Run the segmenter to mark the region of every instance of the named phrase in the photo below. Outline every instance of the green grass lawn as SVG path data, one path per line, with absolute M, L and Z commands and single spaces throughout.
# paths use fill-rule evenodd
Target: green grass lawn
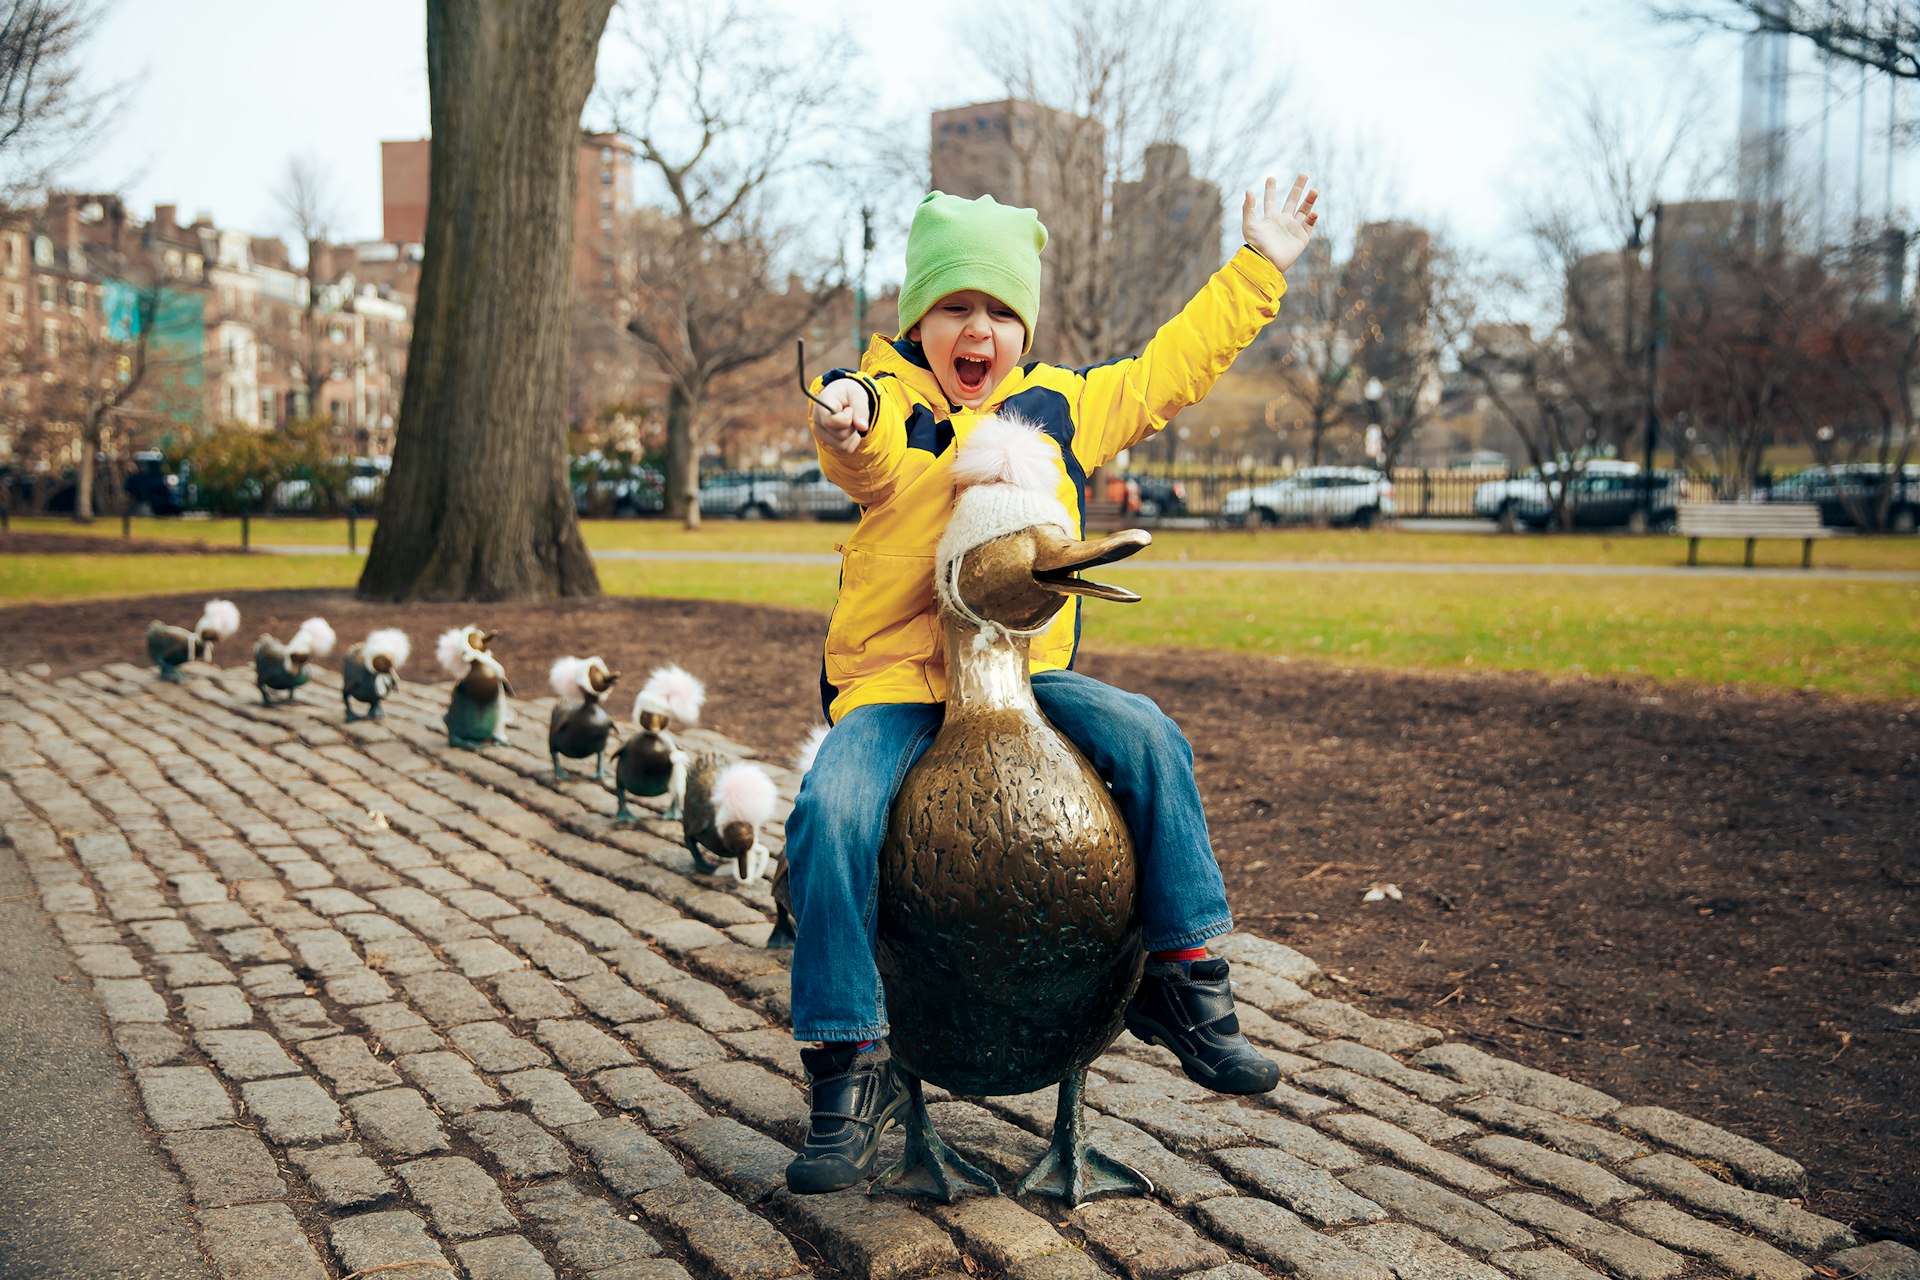
M 351 587 L 358 579 L 362 561 L 351 556 L 72 555 L 0 555 L 0 602 L 38 601 L 155 594 L 322 587 Z

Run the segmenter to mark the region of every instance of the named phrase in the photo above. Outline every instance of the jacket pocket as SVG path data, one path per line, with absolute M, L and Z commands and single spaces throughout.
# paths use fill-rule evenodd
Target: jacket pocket
M 840 590 L 825 643 L 828 681 L 839 687 L 905 662 L 924 664 L 936 650 L 935 603 L 932 580 L 933 558 L 928 555 L 892 554 L 851 547 L 845 550 Z

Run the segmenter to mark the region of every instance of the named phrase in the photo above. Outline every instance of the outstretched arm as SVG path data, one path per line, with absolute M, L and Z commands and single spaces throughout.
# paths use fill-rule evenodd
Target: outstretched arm
M 1242 211 L 1242 224 L 1244 241 L 1284 273 L 1305 250 L 1318 217 L 1315 207 L 1319 192 L 1307 188 L 1307 175 L 1299 174 L 1285 199 L 1276 206 L 1277 180 L 1269 176 L 1264 185 L 1264 197 L 1257 217 L 1255 191 L 1246 190 Z
M 906 449 L 905 422 L 896 404 L 879 392 L 873 381 L 863 376 L 842 374 L 812 388 L 819 400 L 810 406 L 810 421 L 823 474 L 862 507 L 873 506 L 887 497 Z

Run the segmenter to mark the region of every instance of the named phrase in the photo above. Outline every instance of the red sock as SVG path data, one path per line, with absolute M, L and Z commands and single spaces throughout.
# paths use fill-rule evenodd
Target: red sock
M 1196 947 L 1151 953 L 1151 959 L 1156 962 L 1170 962 L 1191 961 L 1208 958 L 1207 948 L 1203 945 Z

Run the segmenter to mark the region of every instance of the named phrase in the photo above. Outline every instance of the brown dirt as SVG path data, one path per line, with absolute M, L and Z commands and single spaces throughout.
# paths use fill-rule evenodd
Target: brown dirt
M 0 554 L 173 555 L 216 554 L 246 554 L 236 547 L 209 546 L 203 542 L 164 541 L 146 538 L 121 539 L 91 535 L 11 530 L 0 532 Z
M 1809 1166 L 1812 1210 L 1855 1224 L 1864 1236 L 1920 1244 L 1919 1015 L 1892 1012 L 1920 996 L 1920 835 L 1920 707 L 1488 673 L 1462 676 L 1367 672 L 1206 652 L 1094 653 L 1082 657 L 1085 672 L 1155 697 L 1192 738 L 1219 854 L 1241 922 L 1299 947 L 1345 982 L 1339 993 L 1379 1013 L 1425 1020 L 1511 1057 L 1606 1089 L 1631 1103 L 1667 1105 L 1775 1147 Z M 411 673 L 427 680 L 437 630 L 472 620 L 504 631 L 496 647 L 523 693 L 543 692 L 545 667 L 564 652 L 603 654 L 634 684 L 652 664 L 677 660 L 710 683 L 707 723 L 765 753 L 783 756 L 817 719 L 818 615 L 745 606 L 618 599 L 562 606 L 373 606 L 336 592 L 237 593 L 246 635 L 290 632 L 305 615 L 324 613 L 348 642 L 376 626 L 404 624 L 416 640 Z M 198 596 L 0 609 L 0 664 L 48 662 L 60 671 L 142 655 L 141 634 L 151 616 L 190 624 Z M 1402 900 L 1362 904 L 1374 882 L 1398 884 Z

